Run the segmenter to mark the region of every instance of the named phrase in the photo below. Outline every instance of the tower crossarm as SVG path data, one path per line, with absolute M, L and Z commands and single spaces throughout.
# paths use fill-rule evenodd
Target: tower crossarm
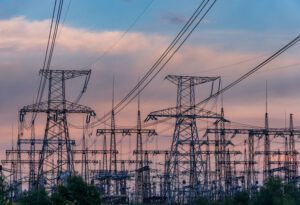
M 97 129 L 96 134 L 96 136 L 100 136 L 106 134 L 111 134 L 113 133 L 118 134 L 122 134 L 124 136 L 129 136 L 133 134 L 139 134 L 137 133 L 144 134 L 150 136 L 158 135 L 154 129 L 137 129 L 125 128 L 123 129 Z
M 141 152 L 137 152 L 139 151 L 135 150 L 134 149 L 133 154 L 144 154 L 159 155 L 168 154 L 172 153 L 172 154 L 176 153 L 182 155 L 180 156 L 184 156 L 191 155 L 188 153 L 180 153 L 179 151 L 175 152 L 176 151 L 162 150 L 144 150 Z M 223 152 L 219 151 L 197 151 L 193 154 L 220 154 Z M 235 155 L 243 154 L 239 151 L 226 151 L 226 153 L 232 154 Z
M 295 162 L 289 162 L 285 161 L 281 160 L 283 161 L 277 160 L 274 160 L 270 161 L 270 164 L 276 164 L 274 165 L 283 164 L 289 166 L 293 164 Z M 299 163 L 299 162 L 300 161 L 296 162 Z
M 240 174 L 245 174 L 249 173 L 249 170 L 245 170 L 247 171 L 239 171 Z M 256 170 L 251 172 L 254 174 L 260 174 L 261 172 L 262 171 L 258 171 Z
M 270 154 L 271 155 L 283 155 L 292 154 L 296 154 L 296 155 L 300 153 L 296 151 L 287 151 L 275 150 L 273 151 L 256 151 L 255 154 L 258 155 Z
M 88 76 L 88 79 L 91 73 L 91 70 L 43 70 L 43 69 L 39 71 L 41 75 L 42 75 L 46 78 L 50 78 L 50 72 L 53 75 L 63 75 L 63 78 L 66 80 L 79 77 L 82 76 Z
M 197 154 L 222 154 L 224 153 L 234 155 L 238 155 L 243 154 L 239 151 L 233 151 L 235 150 L 229 151 L 215 151 L 211 150 L 213 151 L 198 151 L 194 153 Z
M 195 106 L 195 112 L 182 112 L 179 110 L 186 110 L 189 108 L 179 107 L 170 107 L 172 108 L 167 108 L 162 110 L 156 111 L 150 113 L 145 120 L 146 122 L 150 120 L 157 120 L 157 118 L 162 117 L 180 118 L 179 117 L 185 118 L 189 118 L 194 119 L 198 118 L 213 119 L 220 119 L 224 121 L 229 122 L 229 121 L 223 118 L 223 116 L 217 113 L 201 108 L 196 108 Z
M 113 162 L 120 163 L 134 164 L 137 163 L 147 163 L 151 164 L 153 162 L 148 160 L 148 161 L 143 160 L 145 161 L 135 160 L 114 160 L 111 162 L 115 163 Z
M 49 144 L 60 144 L 75 145 L 75 140 L 67 140 L 53 139 L 49 139 L 44 141 L 43 139 L 30 139 L 22 138 L 18 140 L 18 143 L 25 144 L 44 144 L 42 143 Z
M 186 83 L 184 82 L 191 84 L 191 83 L 195 85 L 202 84 L 215 81 L 221 78 L 219 77 L 207 77 L 189 76 L 182 76 L 172 75 L 168 75 L 164 78 L 177 85 L 180 80 L 182 83 Z
M 98 164 L 102 162 L 99 160 L 73 160 L 74 163 L 77 164 L 87 163 L 90 164 Z M 66 160 L 62 160 L 61 162 L 68 162 Z
M 75 103 L 67 101 L 64 102 L 60 101 L 52 101 L 50 107 L 48 102 L 45 101 L 37 104 L 28 105 L 23 107 L 20 111 L 21 114 L 32 113 L 32 112 L 43 113 L 55 112 L 60 113 L 84 113 L 92 115 L 90 116 L 94 116 L 96 115 L 94 111 L 94 110 L 89 107 Z
M 250 164 L 257 164 L 257 162 L 255 161 L 243 160 L 245 161 L 242 160 L 238 160 L 240 161 L 234 161 L 232 162 L 236 165 L 244 165 L 247 164 L 245 165 Z
M 300 135 L 300 130 L 278 129 L 280 128 L 271 128 L 267 129 L 264 128 L 260 129 L 208 129 L 207 128 L 206 133 L 223 134 L 231 134 L 235 135 L 240 134 L 249 134 L 256 135 L 258 136 L 267 134 L 275 136 L 283 136 L 292 134 L 296 135 Z
M 239 151 L 223 151 L 225 152 L 219 151 L 198 151 L 194 153 L 194 155 L 209 154 L 225 154 L 223 153 L 234 155 L 238 155 L 243 154 Z M 181 157 L 182 156 L 189 156 L 192 154 L 186 153 L 179 153 Z
M 13 159 L 8 159 L 6 160 L 1 160 L 1 161 L 3 164 L 12 163 L 30 164 L 38 164 L 39 162 L 39 160 L 25 160 L 21 159 L 23 160 Z M 82 163 L 86 163 L 84 162 L 91 163 L 95 163 L 93 164 L 100 163 L 100 160 L 73 160 L 73 162 L 77 164 Z M 69 161 L 65 160 L 56 160 L 57 163 L 66 163 Z
M 34 164 L 38 164 L 39 161 L 37 160 L 25 160 L 11 159 L 7 159 L 5 160 L 1 160 L 1 163 L 4 164 L 12 163 L 14 164 L 18 163 L 23 164 L 30 164 L 30 163 Z
M 208 145 L 212 144 L 214 145 L 218 145 L 220 144 L 220 140 L 199 140 L 194 142 L 201 144 L 199 145 Z M 224 142 L 225 146 L 229 146 L 230 145 L 234 146 L 234 145 L 231 140 L 225 140 Z
M 143 154 L 158 155 L 164 155 L 169 154 L 172 152 L 169 150 L 143 150 L 141 151 L 135 150 L 134 149 L 133 154 Z
M 42 150 L 26 150 L 23 149 L 19 150 L 6 150 L 6 155 L 8 156 L 14 154 L 27 154 L 29 155 L 34 153 L 35 154 L 41 154 Z M 50 154 L 53 154 L 54 152 L 54 150 L 47 150 L 46 152 Z
M 118 154 L 118 151 L 113 152 L 111 149 L 111 151 L 109 150 L 72 150 L 72 153 L 75 154 L 90 154 L 94 155 L 99 154 L 104 154 L 113 153 Z

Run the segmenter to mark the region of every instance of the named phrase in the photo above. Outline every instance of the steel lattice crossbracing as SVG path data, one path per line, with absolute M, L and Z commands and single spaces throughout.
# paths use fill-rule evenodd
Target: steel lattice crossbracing
M 48 187 L 55 184 L 60 184 L 65 176 L 72 175 L 75 173 L 73 155 L 72 151 L 76 141 L 70 139 L 67 114 L 74 113 L 85 114 L 89 116 L 95 116 L 94 112 L 91 108 L 71 102 L 66 99 L 66 81 L 72 79 L 82 76 L 89 78 L 91 71 L 89 70 L 82 70 L 78 71 L 74 70 L 41 70 L 40 73 L 48 82 L 48 91 L 47 100 L 39 103 L 23 107 L 20 111 L 20 120 L 23 121 L 25 114 L 29 112 L 34 113 L 46 113 L 47 117 L 46 125 L 43 139 L 31 139 L 31 146 L 39 142 L 41 145 L 41 150 L 38 157 L 37 170 L 36 177 L 34 173 L 34 167 L 31 167 L 29 183 L 36 186 L 44 186 Z M 19 138 L 19 146 L 26 142 L 26 139 Z M 20 146 L 17 150 L 21 150 Z M 34 151 L 32 146 L 31 151 Z
M 141 114 L 138 108 L 137 124 L 137 128 L 128 128 L 116 129 L 115 124 L 115 119 L 114 112 L 112 109 L 111 125 L 111 129 L 97 129 L 96 136 L 103 136 L 104 140 L 103 146 L 106 147 L 106 134 L 110 134 L 110 147 L 107 151 L 103 156 L 103 160 L 104 160 L 102 169 L 98 170 L 94 170 L 94 180 L 99 182 L 101 188 L 104 201 L 111 203 L 121 203 L 128 202 L 129 196 L 128 198 L 127 187 L 126 182 L 132 178 L 125 169 L 125 164 L 136 164 L 135 177 L 135 194 L 134 201 L 137 203 L 146 203 L 151 201 L 150 173 L 149 164 L 150 162 L 146 154 L 144 158 L 143 156 L 142 136 L 145 135 L 149 136 L 157 135 L 154 129 L 143 129 L 141 123 Z M 135 151 L 136 159 L 134 160 L 117 160 L 116 136 L 120 134 L 123 136 L 127 136 L 131 137 L 132 133 L 136 135 L 136 153 Z M 108 162 L 107 157 L 108 153 L 110 157 L 109 162 L 109 167 L 107 166 Z M 121 165 L 121 171 L 118 171 L 118 166 L 119 162 Z
M 291 114 L 289 128 L 279 129 L 269 128 L 268 113 L 265 114 L 265 126 L 260 128 L 232 126 L 231 122 L 225 119 L 224 110 L 221 106 L 220 113 L 215 113 L 195 105 L 195 86 L 209 83 L 210 89 L 207 93 L 213 94 L 212 88 L 219 90 L 219 77 L 167 76 L 167 79 L 177 86 L 177 105 L 173 107 L 153 112 L 147 116 L 146 121 L 166 117 L 175 118 L 175 124 L 170 143 L 165 149 L 145 149 L 145 138 L 162 138 L 154 129 L 145 129 L 142 124 L 140 106 L 138 106 L 137 123 L 134 127 L 124 127 L 120 128 L 116 126 L 114 109 L 111 113 L 111 123 L 110 128 L 96 129 L 95 138 L 100 138 L 102 151 L 95 146 L 92 150 L 86 142 L 86 136 L 91 136 L 88 132 L 90 117 L 96 115 L 91 108 L 68 101 L 65 96 L 65 80 L 83 76 L 89 79 L 89 71 L 56 71 L 42 73 L 49 83 L 47 99 L 39 103 L 23 107 L 20 111 L 20 128 L 16 148 L 6 150 L 6 160 L 0 161 L 5 165 L 11 165 L 10 169 L 4 168 L 12 173 L 10 186 L 11 198 L 16 199 L 20 196 L 23 190 L 44 187 L 51 192 L 57 185 L 61 184 L 68 175 L 80 174 L 86 182 L 96 185 L 100 192 L 103 202 L 115 204 L 126 203 L 189 203 L 199 197 L 203 197 L 213 200 L 221 200 L 241 191 L 246 191 L 250 193 L 250 197 L 254 197 L 258 190 L 269 177 L 278 176 L 286 183 L 299 184 L 296 137 L 300 135 L 300 130 L 294 129 L 293 118 Z M 69 113 L 87 114 L 87 122 L 84 122 L 81 149 L 75 149 L 76 141 L 69 133 L 69 126 L 67 119 Z M 47 117 L 44 136 L 36 136 L 34 122 L 30 128 L 30 139 L 23 136 L 25 125 L 25 116 L 27 112 L 34 113 L 45 113 Z M 135 138 L 136 145 L 132 153 L 134 158 L 122 159 L 122 147 L 120 152 L 119 137 Z M 198 133 L 200 118 L 212 121 L 210 125 Z M 282 142 L 282 148 L 274 145 L 275 139 Z M 242 142 L 239 149 L 235 150 L 237 142 Z
M 196 123 L 196 118 L 210 118 L 223 120 L 223 116 L 217 114 L 212 112 L 206 112 L 203 110 L 200 114 L 196 114 L 195 103 L 195 86 L 201 84 L 211 82 L 212 84 L 220 78 L 216 77 L 205 77 L 183 76 L 178 76 L 170 75 L 165 78 L 177 85 L 177 102 L 175 108 L 170 108 L 159 111 L 152 112 L 148 115 L 148 119 L 154 119 L 158 117 L 174 117 L 176 121 L 170 152 L 167 161 L 167 174 L 166 178 L 167 192 L 167 197 L 170 203 L 185 203 L 184 199 L 194 200 L 200 193 L 202 188 L 201 179 L 203 179 L 203 173 L 204 169 L 202 155 L 198 153 L 201 151 L 201 146 Z M 187 194 L 187 197 L 183 196 Z

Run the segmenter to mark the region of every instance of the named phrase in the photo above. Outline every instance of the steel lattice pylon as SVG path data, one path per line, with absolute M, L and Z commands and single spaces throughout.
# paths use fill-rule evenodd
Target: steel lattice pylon
M 186 203 L 196 198 L 201 191 L 201 177 L 204 169 L 201 151 L 201 146 L 198 134 L 196 122 L 196 118 L 202 118 L 223 119 L 223 116 L 216 113 L 195 107 L 195 85 L 211 82 L 212 84 L 212 89 L 215 82 L 221 79 L 218 77 L 205 77 L 183 76 L 168 75 L 166 78 L 177 86 L 177 103 L 175 107 L 153 112 L 149 114 L 146 120 L 155 119 L 158 117 L 172 117 L 176 119 L 176 122 L 171 147 L 171 151 L 167 161 L 166 189 L 168 193 L 167 196 L 169 203 Z
M 91 70 L 41 70 L 40 73 L 48 82 L 48 93 L 47 100 L 42 102 L 23 107 L 20 111 L 21 121 L 24 119 L 24 115 L 28 112 L 37 113 L 47 113 L 47 120 L 44 134 L 41 147 L 41 152 L 39 156 L 37 171 L 37 181 L 36 185 L 39 187 L 49 186 L 52 184 L 59 184 L 63 181 L 63 176 L 74 174 L 74 164 L 72 152 L 72 148 L 75 144 L 75 141 L 70 139 L 67 118 L 67 114 L 74 113 L 88 114 L 87 120 L 89 120 L 90 116 L 94 116 L 95 112 L 91 108 L 75 103 L 71 102 L 66 99 L 66 80 L 67 80 L 82 76 L 86 77 L 86 85 L 90 76 Z

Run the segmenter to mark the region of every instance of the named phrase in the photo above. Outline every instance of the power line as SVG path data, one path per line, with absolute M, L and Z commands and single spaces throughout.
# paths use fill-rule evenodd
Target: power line
M 296 44 L 300 41 L 300 35 L 299 35 L 291 41 L 276 52 L 272 55 L 259 64 L 242 76 L 228 85 L 209 97 L 202 101 L 196 104 L 196 107 L 200 106 L 208 102 L 212 99 L 217 97 L 221 94 L 225 92 L 242 81 L 247 78 L 266 65 L 272 61 L 283 53 L 291 47 Z M 155 121 L 149 124 L 152 126 L 163 122 L 169 121 L 172 118 L 164 118 L 163 120 Z M 186 112 L 190 111 L 189 110 L 189 109 L 185 111 Z M 147 123 L 146 125 L 143 127 L 147 127 Z
M 46 50 L 42 68 L 42 70 L 49 70 L 50 68 L 51 63 L 56 41 L 57 33 L 60 21 L 64 0 L 59 0 L 59 3 L 55 0 L 52 15 L 50 29 L 48 37 Z M 35 103 L 39 106 L 40 102 L 41 102 L 46 84 L 46 79 L 45 77 L 41 75 L 39 84 L 38 91 Z M 32 116 L 31 123 L 30 127 L 31 126 L 33 125 L 37 115 L 37 113 L 33 113 Z
M 269 57 L 256 66 L 245 74 L 240 77 L 236 80 L 226 86 L 220 90 L 210 96 L 204 100 L 200 102 L 195 105 L 197 107 L 203 105 L 203 104 L 208 102 L 212 99 L 217 97 L 221 94 L 225 92 L 241 82 L 249 77 L 266 65 L 271 62 L 283 53 L 296 44 L 300 41 L 300 35 L 298 35 L 298 36 L 281 48 Z M 171 119 L 172 118 L 165 118 L 164 122 Z M 190 110 L 188 109 L 183 112 L 187 112 Z M 151 124 L 154 125 L 155 123 Z
M 134 27 L 147 11 L 150 7 L 153 4 L 154 0 L 151 0 L 143 9 L 141 12 L 128 27 L 114 43 L 110 46 L 96 59 L 91 63 L 86 66 L 80 67 L 83 68 L 88 68 L 93 66 L 98 62 L 106 55 L 116 47 L 126 36 L 129 32 Z
M 123 110 L 129 103 L 139 95 L 139 93 L 143 91 L 152 81 L 173 57 L 186 41 L 198 26 L 211 9 L 217 0 L 212 1 L 210 0 L 203 0 L 186 23 L 167 48 L 157 60 L 154 64 L 137 84 L 114 108 L 116 114 Z M 91 126 L 96 126 L 104 120 L 110 116 L 110 112 L 103 117 L 94 122 Z
M 224 88 L 212 95 L 206 99 L 197 104 L 196 106 L 198 106 L 214 98 L 230 89 L 234 86 L 238 84 L 247 78 L 252 75 L 266 65 L 271 62 L 298 42 L 300 41 L 300 35 L 299 35 L 291 41 L 273 54 L 258 65 L 256 66 L 245 74 L 240 77 L 239 78 L 228 85 L 224 87 Z
M 168 47 L 154 64 L 146 74 L 139 82 L 131 91 L 126 97 L 121 100 L 117 106 L 118 107 L 126 101 L 132 94 L 132 93 L 136 91 L 148 77 L 152 74 L 168 55 L 172 50 L 175 46 L 181 39 L 193 23 L 203 10 L 209 1 L 202 1 L 202 3 L 201 3 L 193 14 L 188 21 L 180 31 L 175 38 Z M 177 48 L 166 61 L 165 66 L 173 56 L 179 49 L 182 46 L 185 41 L 189 36 L 188 34 L 187 36 Z M 152 78 L 152 79 L 157 76 L 155 74 Z M 160 71 L 164 66 L 165 65 L 162 65 Z M 192 29 L 192 31 L 190 33 L 194 31 Z M 151 82 L 151 81 L 152 80 L 148 81 Z
M 57 0 L 55 0 L 52 14 L 51 23 L 48 37 L 46 50 L 45 53 L 43 64 L 42 68 L 45 69 L 49 48 L 51 38 L 52 34 L 52 30 L 54 19 L 55 14 L 56 10 Z M 42 89 L 45 85 L 44 85 L 46 81 L 43 77 L 42 75 L 40 78 L 40 80 L 38 90 L 38 91 L 35 102 L 39 102 L 41 98 L 40 96 L 42 95 L 41 93 L 43 92 Z M 33 114 L 32 118 L 31 123 L 32 125 L 36 117 L 36 114 Z
M 58 37 L 59 37 L 61 33 L 65 23 L 66 19 L 68 15 L 72 0 L 69 0 L 69 2 L 67 6 L 65 14 L 63 18 L 63 20 L 61 24 L 60 31 L 59 29 Z

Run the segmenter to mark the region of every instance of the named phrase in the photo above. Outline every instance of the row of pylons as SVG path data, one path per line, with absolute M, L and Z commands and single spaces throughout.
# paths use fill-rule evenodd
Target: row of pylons
M 293 122 L 293 115 L 290 115 L 289 128 L 270 128 L 267 110 L 265 114 L 265 125 L 258 128 L 233 126 L 225 116 L 223 105 L 218 113 L 205 108 L 205 103 L 196 102 L 195 86 L 206 85 L 211 86 L 207 98 L 220 90 L 220 77 L 204 77 L 168 75 L 166 79 L 177 86 L 177 97 L 176 106 L 152 112 L 147 116 L 146 121 L 162 118 L 174 118 L 175 122 L 173 130 L 172 141 L 166 145 L 164 150 L 152 149 L 145 149 L 143 143 L 145 138 L 159 138 L 160 134 L 153 129 L 147 129 L 143 127 L 139 102 L 137 114 L 137 124 L 128 128 L 117 128 L 115 120 L 115 109 L 111 110 L 111 121 L 110 128 L 98 128 L 93 136 L 89 136 L 92 118 L 97 114 L 91 108 L 66 99 L 66 91 L 67 81 L 79 77 L 85 77 L 85 90 L 91 73 L 91 70 L 41 70 L 41 73 L 48 83 L 47 99 L 24 107 L 20 110 L 19 129 L 17 141 L 17 145 L 6 151 L 6 159 L 2 161 L 1 172 L 9 172 L 10 197 L 12 201 L 17 200 L 23 191 L 45 188 L 51 193 L 58 185 L 63 184 L 70 175 L 81 175 L 85 181 L 96 186 L 100 190 L 102 201 L 108 203 L 117 204 L 132 203 L 136 204 L 147 203 L 175 203 L 186 204 L 203 197 L 213 200 L 218 200 L 232 196 L 239 191 L 247 191 L 252 198 L 269 177 L 278 176 L 286 183 L 293 183 L 297 185 L 299 181 L 298 170 L 298 164 L 296 146 L 298 142 L 295 138 L 300 136 L 300 130 L 294 129 Z M 72 114 L 82 114 L 86 116 L 86 121 L 82 127 L 83 135 L 80 147 L 76 144 L 76 140 L 70 135 L 68 119 Z M 137 139 L 134 150 L 129 150 L 136 157 L 133 159 L 121 160 L 117 140 L 120 135 Z M 43 112 L 46 116 L 46 124 L 43 136 L 36 136 L 34 116 L 27 125 L 25 115 L 29 113 L 35 114 Z M 86 143 L 87 137 L 101 137 L 102 147 L 91 149 Z M 212 125 L 203 130 L 198 127 L 199 119 L 210 121 Z M 24 137 L 28 129 L 31 137 Z

